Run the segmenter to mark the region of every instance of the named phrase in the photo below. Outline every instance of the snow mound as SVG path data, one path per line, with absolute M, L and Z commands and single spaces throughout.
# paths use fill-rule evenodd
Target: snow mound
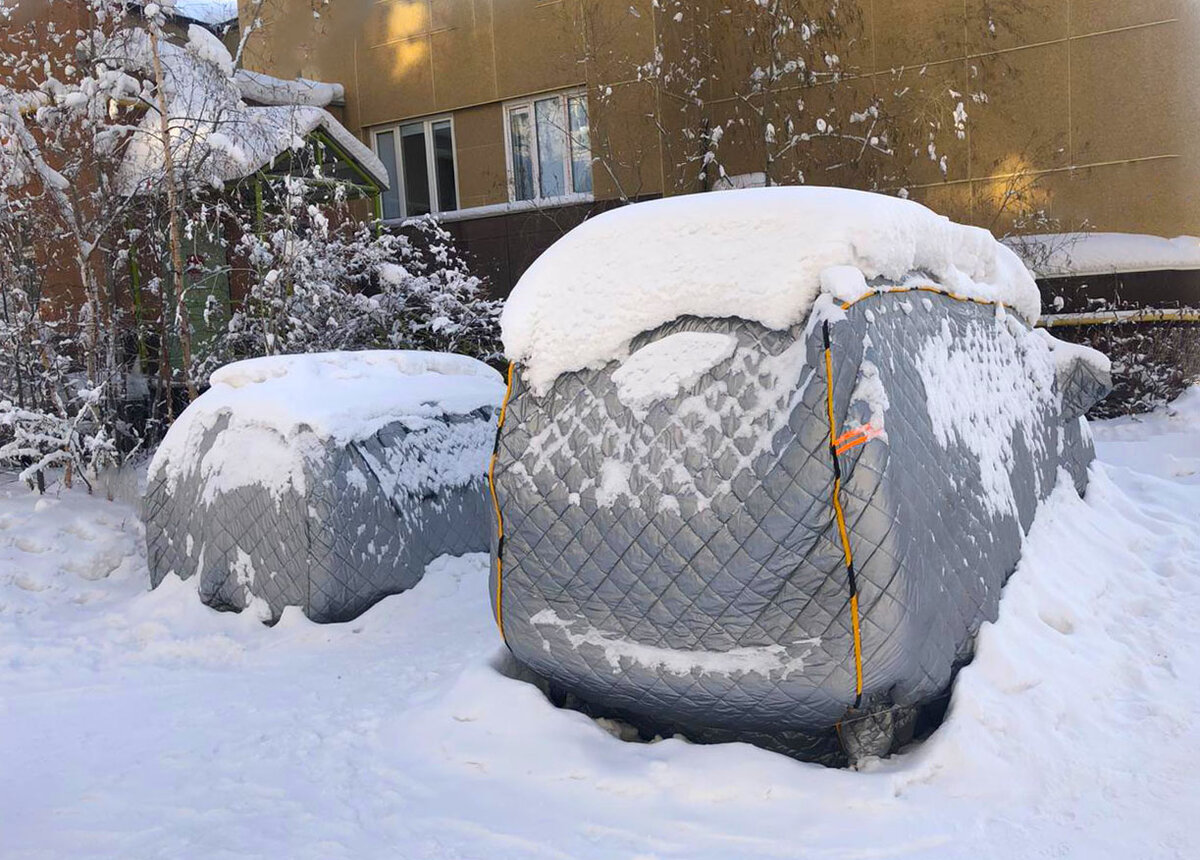
M 426 429 L 437 419 L 499 405 L 505 389 L 500 373 L 468 356 L 414 351 L 366 351 L 273 356 L 232 363 L 216 371 L 210 379 L 211 388 L 191 404 L 172 425 L 150 464 L 149 480 L 162 476 L 170 483 L 198 469 L 212 481 L 212 494 L 251 484 L 259 484 L 279 494 L 290 487 L 303 492 L 306 458 L 322 456 L 326 444 L 341 446 L 369 437 L 388 424 L 403 422 L 413 429 Z M 439 466 L 437 484 L 462 484 L 481 473 L 482 464 L 473 462 Z M 227 420 L 221 443 L 204 451 L 201 464 L 195 461 L 205 435 L 221 420 Z M 468 423 L 462 432 L 474 432 Z
M 748 318 L 776 330 L 804 321 L 822 289 L 822 271 L 852 265 L 865 279 L 883 278 L 899 282 L 916 271 L 956 294 L 1006 304 L 1032 324 L 1041 313 L 1037 285 L 1016 254 L 996 241 L 986 230 L 956 224 L 914 202 L 865 192 L 818 187 L 772 187 L 676 197 L 629 206 L 591 218 L 559 240 L 529 268 L 510 296 L 500 322 L 506 355 L 525 366 L 526 380 L 539 394 L 561 373 L 602 366 L 627 354 L 631 338 L 683 315 Z M 827 282 L 845 287 L 847 276 L 836 271 L 825 273 Z

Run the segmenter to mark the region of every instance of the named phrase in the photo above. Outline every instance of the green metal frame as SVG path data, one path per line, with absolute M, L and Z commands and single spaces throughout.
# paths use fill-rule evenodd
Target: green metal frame
M 333 187 L 347 187 L 353 189 L 359 196 L 370 200 L 377 232 L 381 229 L 380 224 L 383 218 L 382 194 L 384 190 L 383 186 L 369 173 L 340 145 L 319 127 L 308 134 L 306 140 L 312 144 L 327 148 L 333 153 L 336 159 L 350 169 L 362 182 L 354 182 L 346 180 L 317 178 L 307 178 L 305 182 Z M 273 176 L 272 171 L 277 160 L 273 159 L 270 165 L 258 171 L 254 184 L 256 221 L 257 229 L 261 232 L 263 220 L 263 196 L 262 183 L 263 179 Z

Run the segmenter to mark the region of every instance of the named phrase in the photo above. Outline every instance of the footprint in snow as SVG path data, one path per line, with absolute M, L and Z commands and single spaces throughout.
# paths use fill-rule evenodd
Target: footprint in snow
M 26 537 L 19 537 L 12 542 L 20 550 L 27 553 L 36 554 L 45 553 L 51 548 L 38 540 Z
M 96 540 L 97 536 L 95 533 L 79 523 L 73 523 L 59 530 L 61 534 L 68 535 L 76 538 L 80 540 L 90 542 Z

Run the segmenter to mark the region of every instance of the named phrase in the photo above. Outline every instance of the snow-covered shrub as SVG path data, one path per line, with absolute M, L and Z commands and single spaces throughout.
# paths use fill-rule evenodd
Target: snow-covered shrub
M 400 235 L 380 231 L 376 226 L 331 218 L 328 210 L 316 204 L 306 183 L 299 179 L 287 179 L 282 210 L 263 217 L 260 229 L 245 231 L 236 249 L 235 277 L 242 274 L 248 282 L 245 296 L 199 366 L 196 377 L 203 379 L 218 365 L 232 360 L 263 355 L 367 349 L 413 349 L 459 353 L 489 361 L 498 357 L 498 316 L 501 303 L 487 298 L 483 282 L 470 273 L 447 233 L 433 220 L 421 220 Z
M 104 385 L 90 387 L 82 374 L 70 372 L 75 363 L 65 352 L 80 340 L 73 336 L 73 325 L 43 318 L 43 303 L 30 294 L 21 276 L 28 274 L 25 266 L 13 266 L 11 258 L 0 269 L 0 459 L 0 466 L 17 467 L 22 479 L 43 488 L 47 471 L 58 468 L 79 476 L 90 485 L 101 470 L 121 460 L 106 413 Z
M 1200 325 L 1188 322 L 1127 322 L 1117 324 L 1088 326 L 1075 329 L 1057 329 L 1056 333 L 1104 352 L 1112 358 L 1113 392 L 1089 412 L 1089 418 L 1110 418 L 1128 414 L 1149 412 L 1172 401 L 1191 385 L 1200 383 Z

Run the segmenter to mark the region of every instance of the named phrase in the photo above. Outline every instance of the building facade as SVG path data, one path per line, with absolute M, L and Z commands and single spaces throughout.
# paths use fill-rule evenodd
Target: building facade
M 266 0 L 262 27 L 247 40 L 246 67 L 276 75 L 339 82 L 346 88 L 345 122 L 386 164 L 393 181 L 383 206 L 389 220 L 438 213 L 502 294 L 548 243 L 592 212 L 627 200 L 770 182 L 847 185 L 905 192 L 939 212 L 997 232 L 1087 229 L 1162 235 L 1200 234 L 1200 205 L 1191 191 L 1200 181 L 1195 64 L 1187 59 L 1200 31 L 1196 4 L 1180 0 L 863 0 L 841 3 L 836 19 L 826 17 L 831 2 L 789 4 L 816 11 L 779 38 L 752 3 L 714 0 L 338 0 L 313 12 L 308 0 Z M 773 58 L 799 56 L 810 73 L 770 76 Z M 872 109 L 889 130 L 880 146 L 863 124 Z M 842 157 L 831 146 L 852 152 L 861 136 L 868 158 Z M 242 27 L 256 3 L 242 3 Z M 784 125 L 793 137 L 780 147 Z

